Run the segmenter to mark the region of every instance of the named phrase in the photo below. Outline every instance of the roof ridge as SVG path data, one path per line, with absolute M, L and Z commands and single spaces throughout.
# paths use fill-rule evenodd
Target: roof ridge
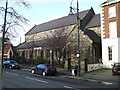
M 37 26 L 36 24 L 24 35 L 27 35 L 33 28 Z

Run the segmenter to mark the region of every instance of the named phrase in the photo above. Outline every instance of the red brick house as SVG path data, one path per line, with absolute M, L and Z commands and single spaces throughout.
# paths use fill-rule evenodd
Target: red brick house
M 14 57 L 14 53 L 13 46 L 10 42 L 10 39 L 9 38 L 5 38 L 4 49 L 4 59 L 12 59 Z M 1 53 L 2 53 L 1 46 L 2 46 L 1 43 L 1 37 L 0 39 L 0 59 L 2 54 Z
M 101 4 L 101 27 L 102 43 L 102 53 L 103 65 L 108 68 L 109 68 L 112 66 L 110 65 L 116 62 L 120 62 L 120 0 L 107 0 L 107 1 Z

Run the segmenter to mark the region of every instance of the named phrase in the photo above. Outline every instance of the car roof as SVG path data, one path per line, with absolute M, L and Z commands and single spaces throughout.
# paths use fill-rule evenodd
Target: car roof
M 120 63 L 114 63 L 116 64 L 120 64 Z
M 38 64 L 41 65 L 50 65 L 48 64 Z

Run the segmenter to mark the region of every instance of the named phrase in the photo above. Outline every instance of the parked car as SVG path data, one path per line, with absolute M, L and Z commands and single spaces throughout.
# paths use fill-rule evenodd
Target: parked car
M 16 69 L 20 69 L 21 68 L 20 65 L 15 61 L 11 60 L 9 61 L 5 61 L 3 65 L 3 67 L 11 69 L 15 68 Z
M 4 63 L 7 61 L 3 60 L 3 65 L 4 67 Z
M 112 65 L 113 66 L 112 69 L 112 73 L 113 75 L 118 74 L 120 74 L 120 63 L 114 63 L 116 64 Z
M 38 73 L 44 75 L 42 76 L 51 75 L 56 75 L 57 73 L 57 71 L 55 67 L 45 64 L 40 64 L 35 67 L 31 68 L 31 71 L 33 74 Z

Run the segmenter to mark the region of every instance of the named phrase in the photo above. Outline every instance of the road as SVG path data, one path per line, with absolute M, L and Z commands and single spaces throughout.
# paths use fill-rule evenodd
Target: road
M 113 88 L 117 86 L 113 85 L 109 85 L 93 82 L 91 82 L 83 80 L 72 79 L 65 76 L 65 75 L 49 76 L 44 76 L 35 74 L 31 74 L 31 72 L 29 71 L 20 70 L 8 69 L 3 69 L 3 86 L 4 90 L 6 88 L 65 88 L 74 89 L 78 89 L 78 90 L 82 88 Z

